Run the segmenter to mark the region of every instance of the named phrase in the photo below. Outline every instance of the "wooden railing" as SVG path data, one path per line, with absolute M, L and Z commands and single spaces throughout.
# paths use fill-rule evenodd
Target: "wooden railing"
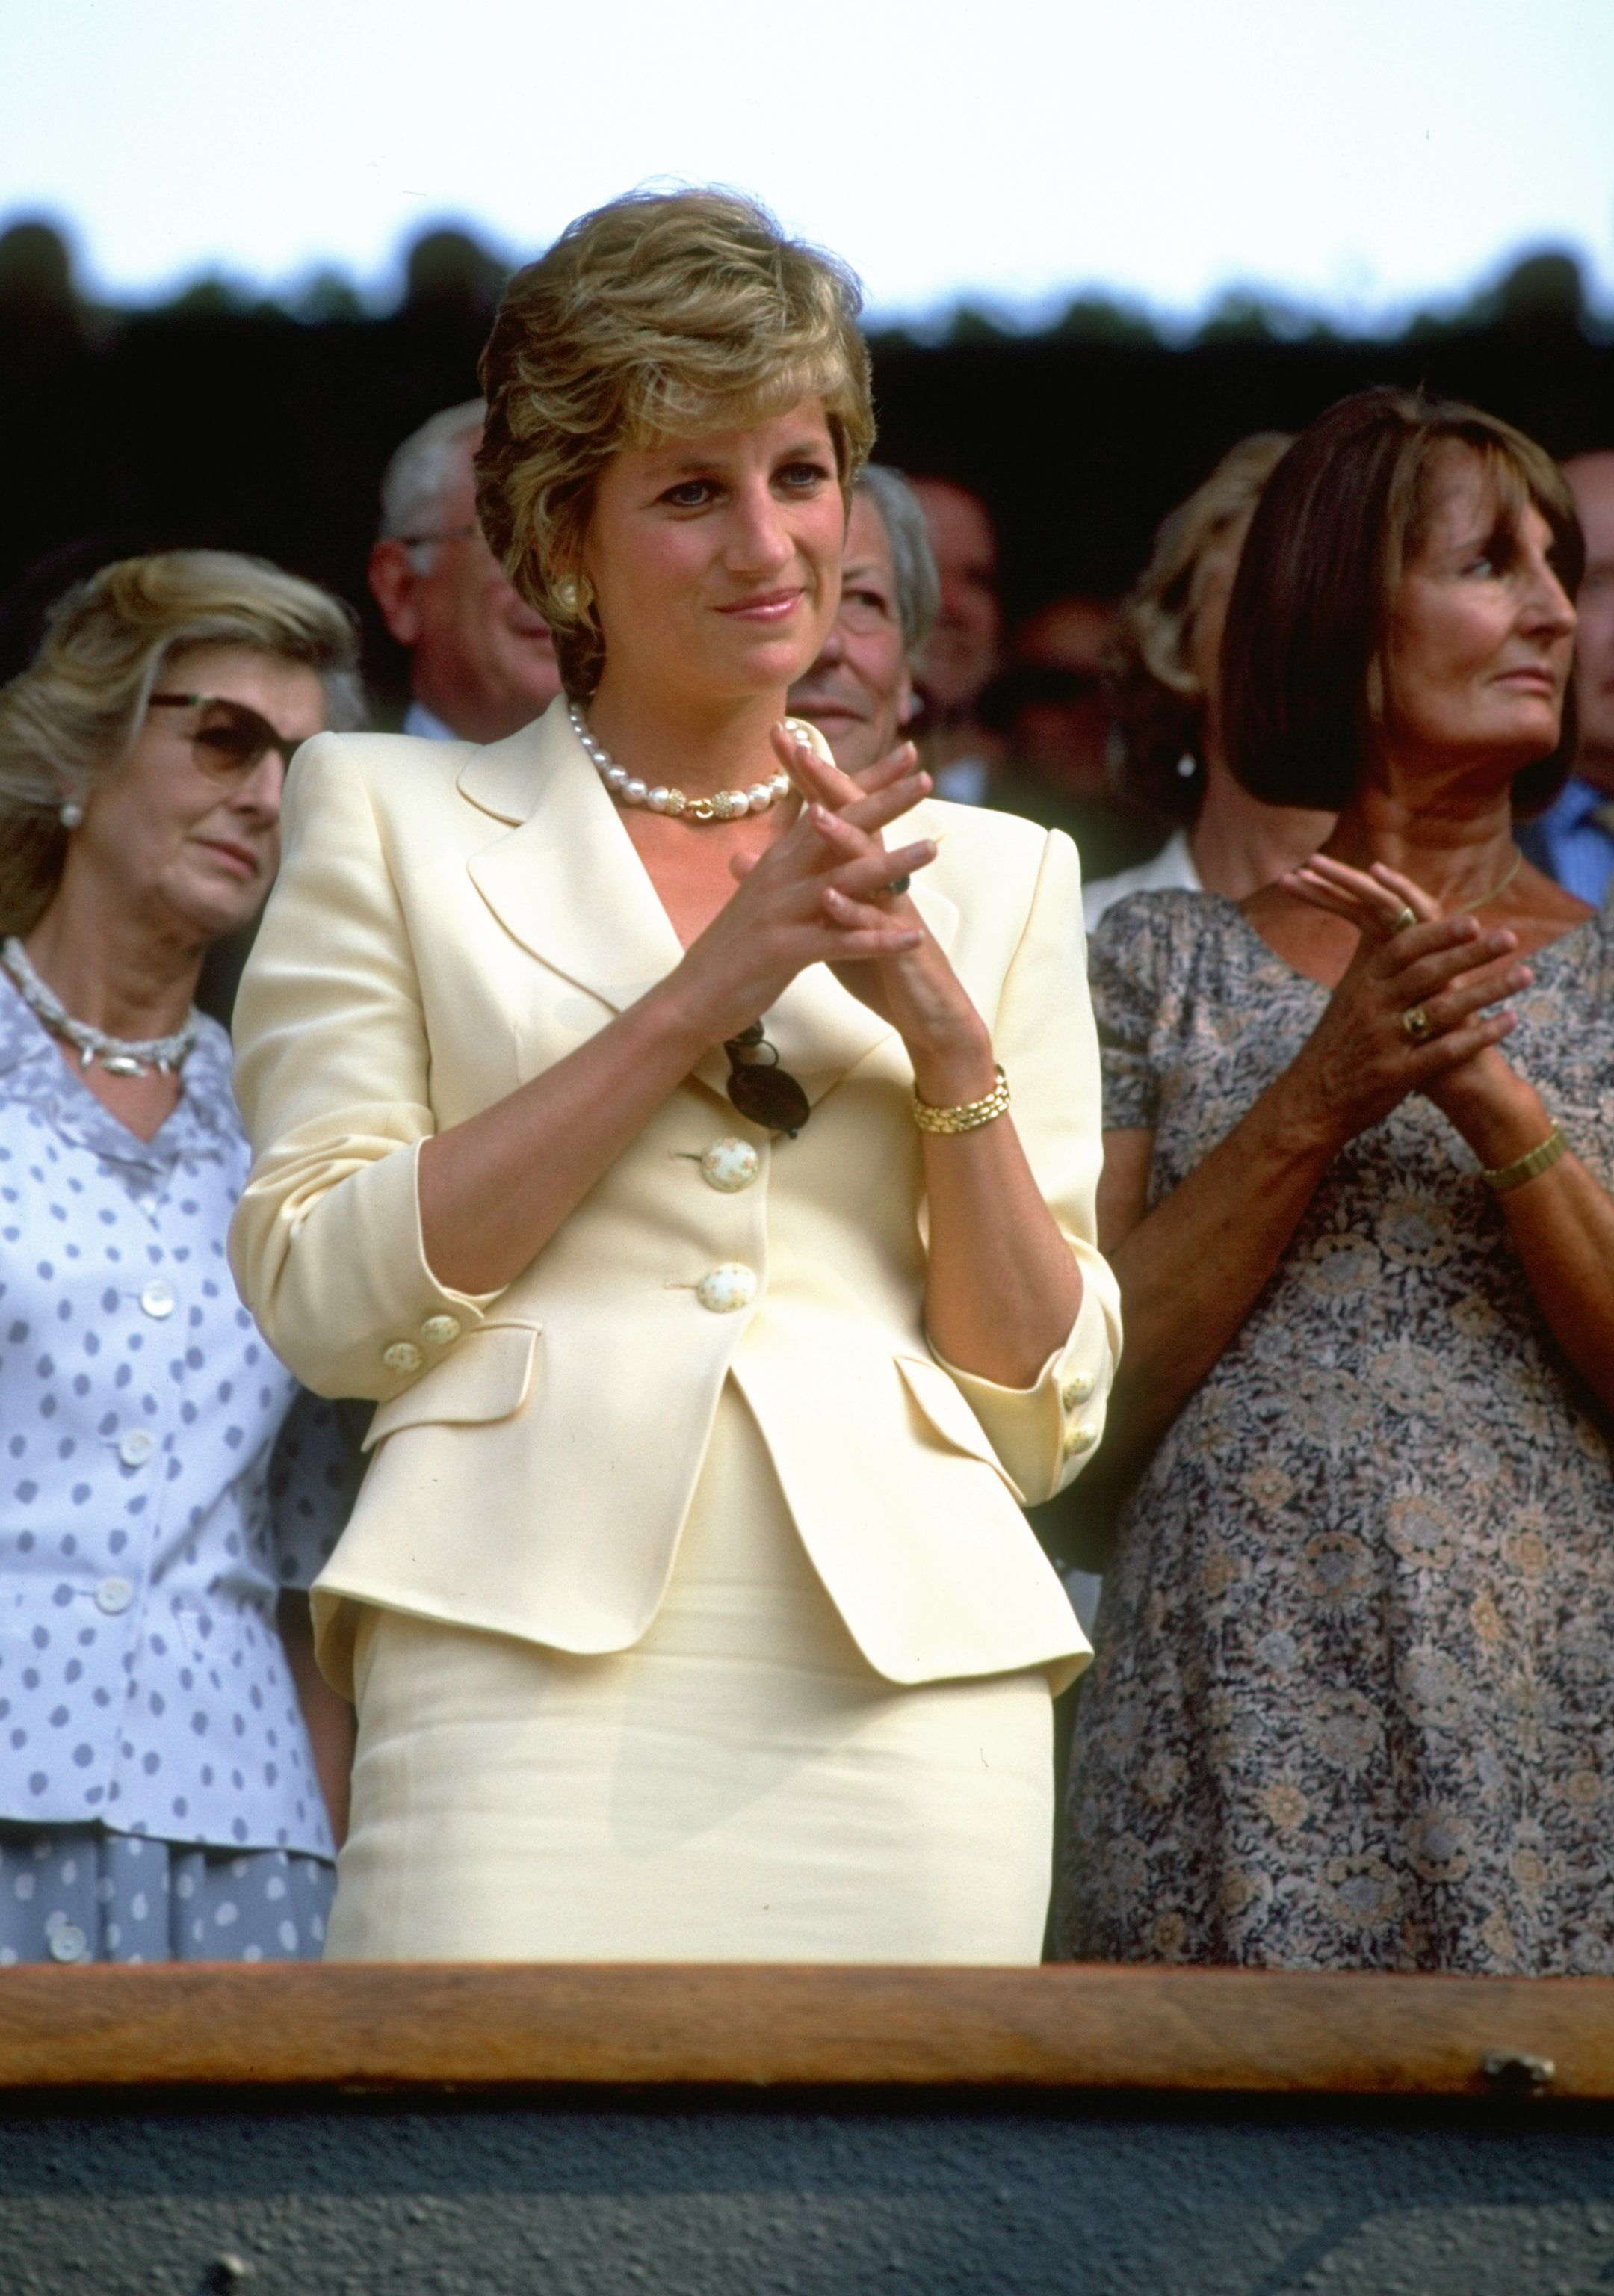
M 328 2092 L 665 2087 L 1361 2095 L 1614 2096 L 1614 1980 L 1287 1973 L 1088 1965 L 1029 1971 L 760 1966 L 348 1964 L 345 1966 L 16 1968 L 0 1973 L 0 2093 L 226 2086 Z

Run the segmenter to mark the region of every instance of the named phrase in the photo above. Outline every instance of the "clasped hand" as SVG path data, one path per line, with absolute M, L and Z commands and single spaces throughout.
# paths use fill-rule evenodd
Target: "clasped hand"
M 1281 881 L 1288 891 L 1358 928 L 1359 945 L 1294 1070 L 1347 1139 L 1381 1119 L 1410 1092 L 1421 1092 L 1466 1133 L 1471 1111 L 1518 1083 L 1496 1046 L 1515 1025 L 1512 1014 L 1491 1009 L 1534 979 L 1529 967 L 1516 961 L 1517 937 L 1505 928 L 1485 931 L 1471 915 L 1446 916 L 1421 887 L 1381 863 L 1363 873 L 1320 854 Z
M 888 849 L 882 832 L 930 792 L 930 778 L 918 769 L 914 745 L 905 742 L 855 782 L 780 726 L 774 734 L 774 750 L 804 800 L 797 820 L 759 855 L 738 854 L 730 862 L 739 890 L 688 950 L 682 971 L 717 1041 L 735 1034 L 766 1012 L 799 972 L 815 962 L 829 964 L 847 988 L 899 1030 L 915 1060 L 985 1045 L 985 1031 L 962 985 L 906 891 L 892 886 L 930 865 L 938 849 L 929 838 Z

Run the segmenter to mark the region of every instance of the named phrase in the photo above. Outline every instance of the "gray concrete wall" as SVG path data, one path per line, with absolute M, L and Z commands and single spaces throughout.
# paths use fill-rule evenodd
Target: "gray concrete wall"
M 1399 2110 L 1203 2106 L 1182 2112 L 848 2103 L 444 2104 L 429 2110 L 361 2101 L 335 2111 L 220 2098 L 215 2106 L 12 2110 L 0 2118 L 0 2291 L 8 2296 L 1604 2296 L 1614 2282 L 1614 2114 L 1559 2108 Z

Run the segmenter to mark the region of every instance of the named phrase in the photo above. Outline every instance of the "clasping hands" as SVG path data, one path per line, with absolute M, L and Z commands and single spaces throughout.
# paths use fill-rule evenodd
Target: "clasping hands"
M 1357 927 L 1360 944 L 1295 1069 L 1296 1081 L 1308 1088 L 1320 1111 L 1347 1140 L 1388 1115 L 1409 1092 L 1421 1091 L 1466 1133 L 1468 1103 L 1505 1094 L 1513 1074 L 1495 1047 L 1515 1025 L 1512 1014 L 1490 1009 L 1533 980 L 1530 969 L 1516 961 L 1517 937 L 1505 928 L 1485 931 L 1471 915 L 1447 916 L 1416 883 L 1380 862 L 1364 873 L 1320 854 L 1278 881 L 1284 890 Z

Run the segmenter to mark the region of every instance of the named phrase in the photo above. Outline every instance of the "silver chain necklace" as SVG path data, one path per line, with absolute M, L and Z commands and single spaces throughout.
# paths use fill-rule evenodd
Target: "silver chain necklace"
M 26 1004 L 49 1031 L 69 1042 L 79 1052 L 82 1069 L 99 1059 L 109 1076 L 141 1077 L 153 1070 L 165 1074 L 178 1069 L 194 1046 L 198 1033 L 198 1015 L 193 1011 L 180 1029 L 167 1037 L 143 1040 L 118 1039 L 71 1015 L 35 969 L 20 939 L 12 935 L 0 946 L 0 958 Z

